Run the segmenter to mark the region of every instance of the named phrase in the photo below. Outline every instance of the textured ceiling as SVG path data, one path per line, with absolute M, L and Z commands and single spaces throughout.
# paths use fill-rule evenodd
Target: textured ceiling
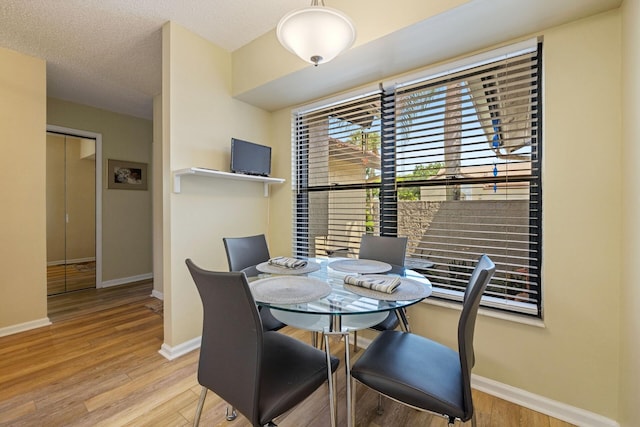
M 48 96 L 80 102 L 106 109 L 151 119 L 151 98 L 161 92 L 161 26 L 171 20 L 227 50 L 233 51 L 274 28 L 281 17 L 290 10 L 310 5 L 309 0 L 0 0 L 0 46 L 47 60 L 47 86 Z

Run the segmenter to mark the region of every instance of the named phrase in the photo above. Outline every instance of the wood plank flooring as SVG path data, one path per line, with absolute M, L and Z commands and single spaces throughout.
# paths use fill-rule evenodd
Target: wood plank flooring
M 152 280 L 147 280 L 124 285 L 97 289 L 95 288 L 60 294 L 48 297 L 48 316 L 53 323 L 73 317 L 90 315 L 90 314 L 107 309 L 124 305 L 135 302 L 146 301 L 146 303 L 158 305 L 161 301 L 150 297 L 153 287 Z
M 81 291 L 51 303 L 52 311 L 60 310 L 53 325 L 0 338 L 0 426 L 187 426 L 192 422 L 200 390 L 196 377 L 199 352 L 194 351 L 173 361 L 166 360 L 158 352 L 163 340 L 163 319 L 156 300 L 150 296 L 150 283 L 142 283 L 117 289 Z M 358 426 L 376 427 L 389 426 L 447 426 L 444 418 L 412 410 L 394 402 L 386 401 L 383 415 L 376 415 L 377 394 L 358 386 L 357 416 Z M 478 426 L 521 426 L 564 427 L 568 424 L 480 392 L 474 392 Z M 281 426 L 329 426 L 327 386 L 323 386 L 304 402 L 275 421 Z M 240 414 L 234 422 L 227 422 L 224 417 L 226 403 L 209 391 L 201 421 L 202 426 L 244 427 L 249 424 Z M 339 426 L 347 425 L 344 403 L 344 375 L 338 375 Z M 309 343 L 309 333 L 285 327 L 283 331 Z M 78 303 L 75 312 L 68 305 L 74 297 Z M 115 303 L 118 290 L 123 294 L 119 303 Z M 335 343 L 336 355 L 342 350 L 339 343 Z

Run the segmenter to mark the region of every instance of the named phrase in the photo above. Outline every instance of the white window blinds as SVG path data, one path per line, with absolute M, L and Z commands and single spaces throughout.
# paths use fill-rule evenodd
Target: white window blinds
M 542 314 L 540 276 L 541 242 L 541 189 L 540 166 L 541 152 L 540 45 L 530 48 L 444 73 L 413 80 L 389 90 L 368 94 L 295 115 L 294 154 L 295 192 L 294 252 L 300 255 L 318 256 L 335 254 L 356 256 L 361 234 L 409 236 L 407 266 L 423 273 L 434 284 L 434 297 L 460 300 L 477 259 L 486 252 L 497 264 L 497 271 L 485 294 L 482 305 L 538 316 Z
M 342 254 L 356 254 L 361 235 L 373 229 L 378 217 L 377 189 L 380 181 L 380 92 L 369 93 L 334 105 L 295 115 L 293 168 L 295 190 L 294 253 L 315 256 L 329 255 L 337 251 Z

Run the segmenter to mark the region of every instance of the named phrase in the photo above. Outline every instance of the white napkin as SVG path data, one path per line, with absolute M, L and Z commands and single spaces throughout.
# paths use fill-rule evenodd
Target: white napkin
M 396 290 L 401 283 L 400 277 L 396 276 L 390 276 L 382 278 L 378 277 L 356 276 L 348 276 L 350 275 L 344 277 L 344 283 L 352 285 L 366 288 L 377 291 L 391 294 Z
M 303 268 L 307 265 L 307 261 L 297 259 L 289 257 L 279 256 L 281 257 L 270 258 L 268 264 L 291 269 L 296 269 Z

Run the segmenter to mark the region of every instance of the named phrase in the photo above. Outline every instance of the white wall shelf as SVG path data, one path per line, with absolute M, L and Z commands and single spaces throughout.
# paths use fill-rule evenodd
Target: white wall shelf
M 206 176 L 211 178 L 224 179 L 241 180 L 259 182 L 263 183 L 264 187 L 264 196 L 269 197 L 269 184 L 280 184 L 285 182 L 285 179 L 241 174 L 220 171 L 211 169 L 195 167 L 190 168 L 175 170 L 173 174 L 174 181 L 173 188 L 174 193 L 181 193 L 181 178 L 184 176 L 195 175 L 202 176 Z

